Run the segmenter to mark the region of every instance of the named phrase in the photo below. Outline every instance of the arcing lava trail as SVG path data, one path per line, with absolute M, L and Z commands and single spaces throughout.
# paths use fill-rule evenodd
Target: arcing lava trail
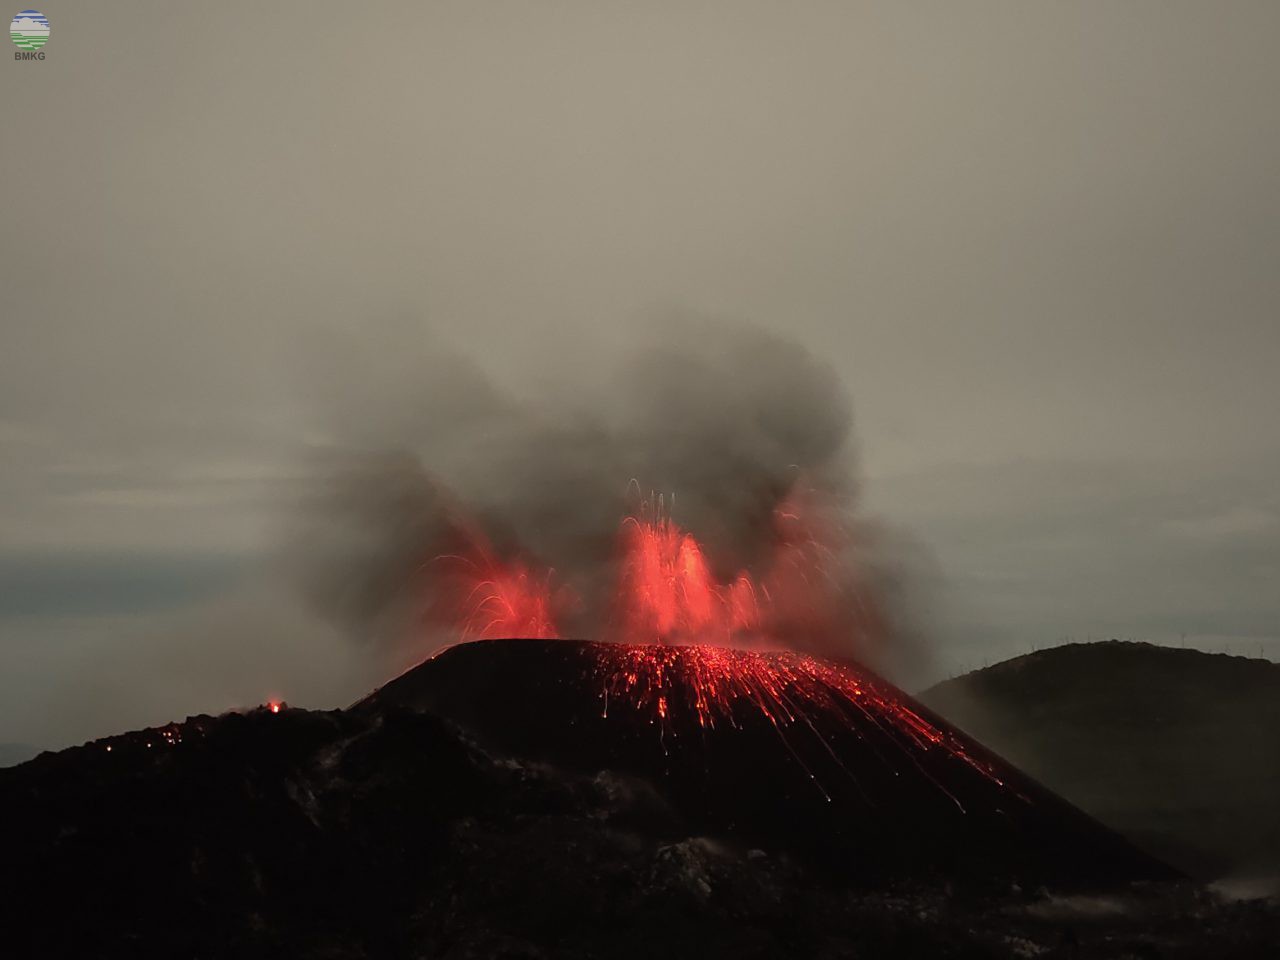
M 664 733 L 678 736 L 681 729 L 738 726 L 740 709 L 756 711 L 770 723 L 784 740 L 796 730 L 816 734 L 821 724 L 847 720 L 851 726 L 869 722 L 900 740 L 908 759 L 911 751 L 941 751 L 967 764 L 999 786 L 1005 786 L 993 764 L 971 755 L 963 740 L 911 707 L 898 692 L 853 666 L 788 651 L 766 653 L 709 646 L 626 645 L 616 649 L 597 649 L 598 676 L 606 717 L 610 701 L 642 714 L 649 710 Z M 830 799 L 824 785 L 815 779 L 815 786 Z M 843 772 L 856 781 L 856 772 L 845 768 Z

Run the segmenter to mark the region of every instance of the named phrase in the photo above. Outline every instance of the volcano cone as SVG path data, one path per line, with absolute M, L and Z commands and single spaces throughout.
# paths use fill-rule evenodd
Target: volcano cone
M 376 713 L 396 708 L 426 711 L 454 720 L 495 750 L 588 772 L 614 770 L 650 779 L 681 814 L 709 833 L 740 838 L 746 844 L 784 847 L 841 874 L 869 878 L 922 875 L 1010 877 L 1097 882 L 1171 878 L 1177 874 L 1023 774 L 897 688 L 857 665 L 788 652 L 754 652 L 707 646 L 632 645 L 561 640 L 492 640 L 459 645 L 416 667 L 355 705 L 355 712 Z

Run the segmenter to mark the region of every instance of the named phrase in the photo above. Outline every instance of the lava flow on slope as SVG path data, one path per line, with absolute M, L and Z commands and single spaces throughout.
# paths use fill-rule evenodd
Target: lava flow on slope
M 391 682 L 352 707 L 358 714 L 420 709 L 450 718 L 494 749 L 591 773 L 609 769 L 645 779 L 687 819 L 714 835 L 791 852 L 848 876 L 985 876 L 1092 881 L 1168 878 L 1176 874 L 1031 780 L 890 684 L 857 665 L 788 651 L 748 651 L 701 645 L 629 644 L 563 640 L 492 640 L 458 644 Z

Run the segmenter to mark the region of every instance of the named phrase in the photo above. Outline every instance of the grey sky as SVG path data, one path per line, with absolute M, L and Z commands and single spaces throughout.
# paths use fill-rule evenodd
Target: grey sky
M 370 447 L 414 423 L 414 373 L 432 350 L 427 330 L 519 388 L 534 392 L 569 369 L 582 378 L 656 309 L 746 319 L 800 342 L 840 372 L 852 394 L 867 507 L 920 542 L 934 559 L 932 621 L 942 670 L 995 659 L 1068 635 L 1211 636 L 1241 652 L 1280 651 L 1280 378 L 1279 5 L 1263 3 L 492 3 L 50 4 L 46 62 L 4 62 L 6 217 L 0 260 L 0 740 L 54 743 L 278 693 L 317 704 L 342 703 L 383 673 L 257 581 L 304 449 L 329 441 L 335 406 L 354 424 L 368 398 Z

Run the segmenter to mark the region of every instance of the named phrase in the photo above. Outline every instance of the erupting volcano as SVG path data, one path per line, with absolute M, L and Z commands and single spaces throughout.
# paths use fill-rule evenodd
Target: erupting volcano
M 355 711 L 424 710 L 453 719 L 496 749 L 589 772 L 617 769 L 660 781 L 683 814 L 711 831 L 787 846 L 847 873 L 874 875 L 932 872 L 1064 876 L 1163 876 L 1167 871 L 855 661 L 810 651 L 862 651 L 882 636 L 884 621 L 874 597 L 862 588 L 839 527 L 820 523 L 816 497 L 792 494 L 775 506 L 767 555 L 729 575 L 719 574 L 700 542 L 676 523 L 664 499 L 649 497 L 621 525 L 611 594 L 601 603 L 600 642 L 563 639 L 562 617 L 571 621 L 593 603 L 521 557 L 505 559 L 468 523 L 465 548 L 437 556 L 430 568 L 447 572 L 457 644 L 362 700 Z
M 28 922 L 25 943 L 76 956 L 101 942 L 127 953 L 143 914 L 173 955 L 242 953 L 244 943 L 301 944 L 297 956 L 502 955 L 504 934 L 460 954 L 453 947 L 496 928 L 548 943 L 604 917 L 587 939 L 609 947 L 577 955 L 674 956 L 685 932 L 715 931 L 713 955 L 740 956 L 761 929 L 771 938 L 759 955 L 786 955 L 799 927 L 842 927 L 873 943 L 895 890 L 1000 891 L 1047 884 L 1109 888 L 1133 880 L 1171 880 L 1179 875 L 1042 787 L 853 659 L 817 655 L 816 650 L 863 649 L 882 624 L 834 534 L 793 501 L 775 511 L 770 549 L 727 575 L 657 501 L 624 521 L 606 596 L 582 596 L 549 569 L 497 549 L 471 525 L 454 524 L 452 544 L 425 564 L 435 591 L 430 616 L 447 618 L 453 644 L 344 711 L 313 713 L 274 700 L 249 714 L 200 717 L 75 748 L 0 774 L 0 820 L 15 867 L 0 883 L 0 898 L 31 919 L 46 904 L 87 903 L 80 923 Z M 594 605 L 602 641 L 561 639 Z M 875 891 L 865 911 L 853 891 Z M 796 955 L 820 955 L 813 944 L 800 943 Z M 982 925 L 960 917 L 964 937 Z

